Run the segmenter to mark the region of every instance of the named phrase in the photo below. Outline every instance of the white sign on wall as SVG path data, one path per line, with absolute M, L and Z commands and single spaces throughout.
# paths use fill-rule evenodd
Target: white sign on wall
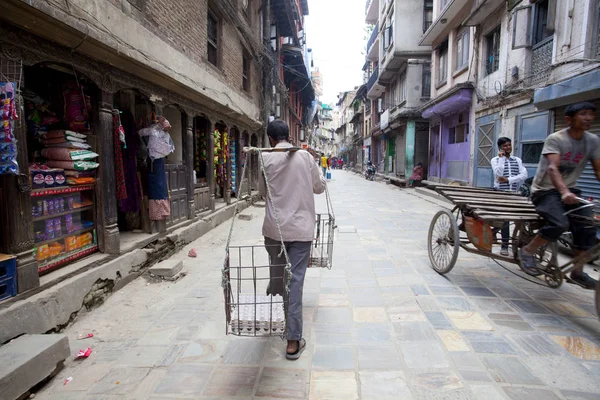
M 381 114 L 380 127 L 381 130 L 386 129 L 389 125 L 389 110 L 387 110 Z

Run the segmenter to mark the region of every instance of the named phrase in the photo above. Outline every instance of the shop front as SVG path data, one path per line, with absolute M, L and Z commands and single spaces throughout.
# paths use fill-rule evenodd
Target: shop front
M 215 196 L 220 195 L 229 202 L 232 192 L 237 193 L 241 180 L 241 173 L 232 173 L 231 167 L 241 170 L 241 129 L 229 130 L 235 123 L 215 111 L 143 79 L 23 31 L 5 23 L 0 29 L 0 46 L 3 50 L 0 60 L 0 85 L 7 109 L 0 151 L 2 155 L 0 166 L 0 252 L 17 256 L 17 292 L 21 293 L 39 286 L 39 277 L 97 251 L 116 255 L 129 250 L 132 235 L 163 233 L 170 227 L 195 217 L 197 213 L 215 208 Z M 148 129 L 159 126 L 161 141 L 151 141 Z M 236 155 L 233 159 L 228 158 L 231 151 Z M 20 40 L 11 40 L 16 35 Z
M 470 163 L 471 141 L 469 130 L 469 122 L 472 97 L 472 89 L 459 89 L 441 99 L 437 99 L 425 105 L 421 115 L 430 121 L 430 144 L 429 179 L 434 181 L 447 182 L 457 181 L 467 185 L 470 181 Z

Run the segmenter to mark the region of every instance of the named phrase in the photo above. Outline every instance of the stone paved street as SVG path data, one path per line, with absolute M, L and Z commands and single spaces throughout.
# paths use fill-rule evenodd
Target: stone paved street
M 176 282 L 158 282 L 140 278 L 113 295 L 103 306 L 80 317 L 67 329 L 73 353 L 90 345 L 93 354 L 84 361 L 67 361 L 66 366 L 35 398 L 39 399 L 253 399 L 443 399 L 588 400 L 600 398 L 600 327 L 593 304 L 593 293 L 566 285 L 555 291 L 518 278 L 491 260 L 460 251 L 456 268 L 445 277 L 437 275 L 429 266 L 426 247 L 427 227 L 440 205 L 416 195 L 412 190 L 367 181 L 351 172 L 334 171 L 330 188 L 339 230 L 336 238 L 333 270 L 310 270 L 305 283 L 304 308 L 306 350 L 298 361 L 292 362 L 284 359 L 285 344 L 279 338 L 265 339 L 226 337 L 221 274 L 228 224 L 222 225 L 174 256 L 183 260 L 187 276 Z M 264 208 L 252 208 L 252 221 L 237 220 L 234 244 L 261 243 L 260 230 Z M 190 247 L 197 248 L 198 259 L 186 257 Z M 77 341 L 78 334 L 95 333 L 92 339 Z M 321 195 L 318 208 L 323 211 L 325 203 Z M 64 386 L 68 376 L 74 379 Z

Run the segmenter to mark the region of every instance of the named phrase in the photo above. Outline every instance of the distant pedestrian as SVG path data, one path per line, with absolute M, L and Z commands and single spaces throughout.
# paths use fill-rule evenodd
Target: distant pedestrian
M 309 261 L 316 220 L 314 194 L 322 194 L 325 190 L 325 179 L 320 176 L 318 166 L 313 162 L 313 158 L 307 151 L 299 150 L 295 152 L 276 152 L 263 154 L 265 172 L 268 178 L 271 196 L 267 196 L 265 177 L 259 180 L 259 192 L 266 200 L 266 211 L 262 230 L 270 260 L 270 280 L 266 295 L 281 295 L 288 301 L 287 316 L 287 340 L 286 359 L 298 359 L 307 345 L 303 335 L 302 301 L 304 280 Z M 285 121 L 275 120 L 268 125 L 267 132 L 272 147 L 281 148 L 289 148 L 293 146 L 288 142 L 289 128 Z M 286 261 L 281 251 L 281 239 L 282 237 L 291 265 L 291 279 L 289 283 L 289 293 L 285 293 L 284 268 Z M 275 204 L 279 226 L 275 220 Z
M 419 184 L 423 180 L 424 168 L 422 164 L 423 163 L 418 163 L 414 168 L 412 174 L 409 178 L 409 187 L 412 187 L 416 185 L 414 184 Z
M 339 158 L 341 159 L 338 159 L 338 169 L 340 169 L 340 171 L 343 167 L 343 159 Z
M 528 172 L 524 167 L 520 158 L 511 155 L 512 149 L 512 143 L 510 138 L 502 137 L 497 140 L 499 152 L 497 157 L 492 158 L 491 164 L 494 175 L 494 189 L 502 191 L 516 192 L 528 176 Z M 510 232 L 509 221 L 504 223 L 501 231 L 502 239 L 501 251 L 500 254 L 506 256 L 508 255 Z
M 326 177 L 328 164 L 328 158 L 327 158 L 324 153 L 321 158 L 321 168 L 322 166 L 323 177 Z

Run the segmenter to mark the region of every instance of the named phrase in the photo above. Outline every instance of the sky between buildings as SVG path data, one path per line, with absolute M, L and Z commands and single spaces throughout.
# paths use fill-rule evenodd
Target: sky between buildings
M 364 30 L 365 22 L 365 0 L 309 0 L 309 14 L 306 18 L 307 46 L 313 50 L 314 66 L 320 69 L 323 79 L 323 95 L 320 100 L 325 103 L 336 103 L 339 92 L 350 90 L 362 84 L 362 67 L 365 61 L 364 54 L 364 48 L 366 43 Z

